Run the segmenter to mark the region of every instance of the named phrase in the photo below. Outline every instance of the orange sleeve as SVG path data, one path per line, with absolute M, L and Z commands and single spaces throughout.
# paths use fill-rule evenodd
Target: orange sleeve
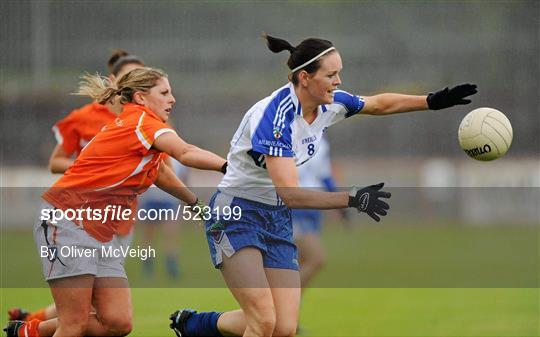
M 139 119 L 136 128 L 135 132 L 142 148 L 141 149 L 142 154 L 146 154 L 150 149 L 152 145 L 156 138 L 165 133 L 170 132 L 177 134 L 170 126 L 157 119 L 151 115 L 143 113 Z
M 80 135 L 77 129 L 79 122 L 76 112 L 78 110 L 74 110 L 64 118 L 56 123 L 53 127 L 52 130 L 55 136 L 57 143 L 62 146 L 65 152 L 69 155 L 80 151 Z

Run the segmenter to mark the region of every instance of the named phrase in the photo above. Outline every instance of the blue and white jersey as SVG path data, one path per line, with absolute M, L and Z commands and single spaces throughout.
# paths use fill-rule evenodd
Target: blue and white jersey
M 315 155 L 319 149 L 322 138 L 326 128 L 361 111 L 365 102 L 358 96 L 339 90 L 334 91 L 334 103 L 319 106 L 317 117 L 310 125 L 303 119 L 301 106 L 295 93 L 293 84 L 290 82 L 251 107 L 245 115 L 231 142 L 231 148 L 227 157 L 228 163 L 227 172 L 218 186 L 220 192 L 243 198 L 273 205 L 283 204 L 276 192 L 271 179 L 266 169 L 264 155 L 284 157 L 293 157 L 297 166 L 304 164 Z
M 325 137 L 324 136 L 319 145 L 319 149 L 315 155 L 310 160 L 298 167 L 299 185 L 301 187 L 313 189 L 324 190 L 328 189 L 328 181 L 333 179 L 330 155 L 330 147 Z

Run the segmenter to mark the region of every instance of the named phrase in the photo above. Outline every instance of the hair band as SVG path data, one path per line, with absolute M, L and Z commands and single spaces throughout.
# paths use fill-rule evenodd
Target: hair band
M 308 61 L 301 65 L 291 70 L 291 73 L 293 73 L 299 70 L 312 63 L 324 55 L 333 50 L 335 50 L 335 47 L 330 47 L 317 55 Z

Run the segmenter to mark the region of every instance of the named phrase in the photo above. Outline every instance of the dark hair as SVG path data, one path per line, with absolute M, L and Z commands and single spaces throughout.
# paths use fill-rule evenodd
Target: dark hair
M 136 64 L 140 65 L 144 67 L 145 65 L 143 61 L 139 57 L 130 54 L 126 51 L 122 49 L 115 49 L 109 59 L 107 63 L 108 69 L 109 69 L 109 73 L 116 76 L 124 65 L 131 64 Z
M 276 53 L 286 50 L 290 52 L 290 56 L 287 62 L 288 67 L 292 70 L 310 60 L 322 52 L 334 46 L 331 42 L 327 40 L 316 38 L 309 38 L 302 41 L 299 45 L 295 47 L 285 40 L 271 36 L 263 32 L 263 38 L 266 39 L 268 48 L 273 52 Z M 298 84 L 298 74 L 300 70 L 304 70 L 310 74 L 316 72 L 320 67 L 320 60 L 317 60 L 291 74 L 290 79 L 295 85 Z

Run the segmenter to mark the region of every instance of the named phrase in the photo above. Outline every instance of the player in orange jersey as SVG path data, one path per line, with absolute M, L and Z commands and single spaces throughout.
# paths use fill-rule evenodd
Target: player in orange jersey
M 52 173 L 64 173 L 71 165 L 82 149 L 105 125 L 114 121 L 122 109 L 122 105 L 117 101 L 103 104 L 93 102 L 74 110 L 54 125 L 53 130 L 57 143 L 49 159 L 49 168 Z M 131 70 L 145 66 L 142 59 L 121 49 L 115 49 L 107 62 L 109 73 L 109 79 L 113 82 Z M 8 313 L 8 319 L 29 321 L 34 319 L 45 320 L 56 318 L 56 306 L 52 304 L 46 307 L 30 312 L 22 308 L 9 308 Z M 127 223 L 119 229 L 119 233 L 115 239 L 121 245 L 127 246 L 131 244 L 133 233 L 131 224 Z
M 49 162 L 49 168 L 52 173 L 64 173 L 78 155 L 82 149 L 101 129 L 105 125 L 113 121 L 122 110 L 122 106 L 114 102 L 108 102 L 102 105 L 96 102 L 93 102 L 74 110 L 54 125 L 53 130 L 57 144 L 50 157 Z M 109 71 L 109 79 L 113 82 L 131 70 L 145 66 L 144 62 L 137 56 L 129 54 L 125 51 L 121 49 L 116 49 L 108 60 L 107 64 Z
M 86 76 L 77 94 L 87 95 L 102 104 L 118 97 L 124 106 L 123 111 L 114 122 L 106 125 L 81 152 L 73 164 L 66 172 L 43 196 L 44 202 L 34 230 L 34 238 L 41 257 L 44 275 L 49 284 L 56 305 L 58 316 L 57 321 L 30 322 L 12 321 L 6 329 L 8 336 L 47 336 L 54 330 L 54 336 L 121 336 L 130 333 L 132 325 L 131 295 L 123 264 L 119 264 L 102 252 L 110 247 L 110 242 L 122 222 L 133 221 L 133 217 L 113 217 L 111 210 L 134 210 L 137 196 L 145 191 L 152 183 L 193 207 L 199 203 L 197 198 L 162 161 L 163 151 L 187 166 L 206 170 L 225 171 L 226 160 L 212 153 L 185 142 L 166 123 L 175 102 L 166 74 L 159 70 L 148 68 L 139 68 L 131 71 L 122 77 L 114 86 L 107 80 L 98 76 Z M 78 210 L 91 210 L 79 213 L 80 218 L 69 220 L 67 214 Z M 67 215 L 54 221 L 54 213 Z M 90 314 L 92 304 L 96 314 Z

